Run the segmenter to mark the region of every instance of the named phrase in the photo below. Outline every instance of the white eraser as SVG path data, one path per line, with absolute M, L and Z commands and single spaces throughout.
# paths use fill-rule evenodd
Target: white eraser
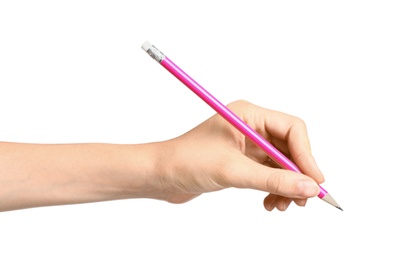
M 142 49 L 147 52 L 151 47 L 153 45 L 151 44 L 147 41 L 142 45 Z

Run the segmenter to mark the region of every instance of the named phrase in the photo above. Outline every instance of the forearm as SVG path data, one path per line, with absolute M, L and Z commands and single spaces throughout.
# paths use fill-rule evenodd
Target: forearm
M 133 145 L 97 144 L 36 144 L 0 143 L 0 211 L 19 209 L 33 207 L 92 202 L 131 198 L 148 197 L 156 184 L 154 176 L 157 171 L 158 143 Z

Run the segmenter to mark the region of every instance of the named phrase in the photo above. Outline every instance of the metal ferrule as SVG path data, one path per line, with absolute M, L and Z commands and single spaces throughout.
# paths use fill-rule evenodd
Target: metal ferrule
M 149 49 L 147 51 L 148 54 L 154 59 L 158 62 L 161 63 L 161 62 L 165 57 L 165 55 L 158 49 L 153 45 L 151 45 Z

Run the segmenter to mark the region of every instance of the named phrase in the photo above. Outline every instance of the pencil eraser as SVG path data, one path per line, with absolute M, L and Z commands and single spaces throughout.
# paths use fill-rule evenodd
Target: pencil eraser
M 147 41 L 142 45 L 142 49 L 147 52 L 151 47 L 153 45 L 151 44 Z

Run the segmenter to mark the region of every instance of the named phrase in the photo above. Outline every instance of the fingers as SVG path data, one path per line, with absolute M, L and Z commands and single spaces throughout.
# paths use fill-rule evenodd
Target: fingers
M 264 200 L 264 206 L 266 210 L 271 211 L 275 208 L 276 208 L 280 211 L 284 211 L 288 208 L 292 201 L 294 201 L 296 205 L 303 207 L 306 205 L 307 199 L 293 199 L 273 194 L 269 194 Z
M 264 206 L 266 210 L 271 211 L 275 208 L 276 208 L 280 211 L 284 211 L 288 208 L 292 201 L 292 199 L 290 198 L 280 196 L 272 194 L 270 194 L 265 198 L 264 202 Z
M 270 141 L 282 152 L 286 155 L 290 155 L 295 164 L 300 168 L 303 173 L 313 178 L 318 184 L 324 182 L 324 177 L 317 165 L 311 153 L 311 148 L 305 123 L 299 118 L 277 111 L 266 109 L 245 101 L 237 101 L 228 105 L 252 127 Z
M 273 143 L 279 147 L 276 147 L 285 153 L 289 152 L 294 162 L 301 170 L 305 174 L 313 178 L 318 184 L 324 182 L 324 177 L 317 165 L 314 158 L 311 153 L 311 148 L 305 123 L 301 119 L 278 112 L 274 111 L 268 115 L 266 119 L 266 129 L 272 137 Z M 287 144 L 287 149 L 284 145 Z
M 308 198 L 316 196 L 320 191 L 317 183 L 321 183 L 324 179 L 311 154 L 311 149 L 306 127 L 303 121 L 295 117 L 283 113 L 262 108 L 246 102 L 236 102 L 229 105 L 234 112 L 242 118 L 248 124 L 294 161 L 304 174 L 296 173 L 291 171 L 263 166 L 270 164 L 265 155 L 258 147 L 249 142 L 226 124 L 218 124 L 221 120 L 209 120 L 210 124 L 205 124 L 199 129 L 208 130 L 216 135 L 211 141 L 225 140 L 222 144 L 228 145 L 227 149 L 220 149 L 220 163 L 208 164 L 215 166 L 211 179 L 215 186 L 223 188 L 231 187 L 257 189 L 271 193 L 266 199 L 264 203 L 268 210 L 275 208 L 285 210 L 293 200 L 298 206 L 304 206 Z M 231 133 L 223 138 L 217 138 L 224 133 Z M 232 143 L 226 141 L 234 139 Z M 232 150 L 235 146 L 236 150 Z
M 319 187 L 315 181 L 306 175 L 286 170 L 267 167 L 256 162 L 247 157 L 244 156 L 240 161 L 238 157 L 238 162 L 230 164 L 227 177 L 226 178 L 229 182 L 229 186 L 241 188 L 248 188 L 260 190 L 285 197 L 289 198 L 302 199 L 313 197 L 319 194 L 320 190 Z

